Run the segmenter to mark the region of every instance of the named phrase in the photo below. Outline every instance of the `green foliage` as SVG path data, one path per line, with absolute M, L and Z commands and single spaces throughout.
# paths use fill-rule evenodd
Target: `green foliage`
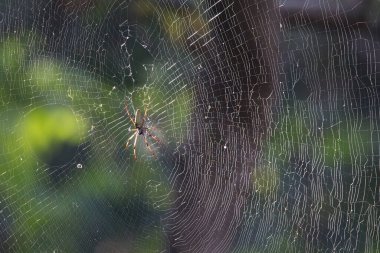
M 11 37 L 6 39 L 0 45 L 0 54 L 1 58 L 0 63 L 0 68 L 2 68 L 7 71 L 16 71 L 24 64 L 24 60 L 26 52 L 25 48 L 22 44 L 21 40 L 16 37 Z
M 33 252 L 37 249 L 52 252 L 82 252 L 94 238 L 115 238 L 130 228 L 134 234 L 133 240 L 146 240 L 145 244 L 129 243 L 138 246 L 135 252 L 153 252 L 157 249 L 162 249 L 164 239 L 159 226 L 152 228 L 152 233 L 141 234 L 141 221 L 132 218 L 153 215 L 167 209 L 171 202 L 170 188 L 162 169 L 157 165 L 143 160 L 136 163 L 119 162 L 126 157 L 105 157 L 98 147 L 98 141 L 92 142 L 91 137 L 106 136 L 112 121 L 122 119 L 126 126 L 128 121 L 124 111 L 125 95 L 114 87 L 89 77 L 79 70 L 70 68 L 57 59 L 46 57 L 26 60 L 29 48 L 24 45 L 33 46 L 13 37 L 0 42 L 0 83 L 4 84 L 0 89 L 0 117 L 6 120 L 1 120 L 0 142 L 0 192 L 10 214 L 8 231 L 16 240 L 13 245 L 21 252 Z M 73 158 L 63 159 L 62 163 L 52 164 L 52 159 L 66 157 L 67 153 L 62 147 L 70 147 L 78 157 L 80 146 L 85 144 L 91 147 L 85 153 L 92 158 L 82 157 L 83 163 L 75 165 Z M 172 114 L 176 120 L 184 121 L 180 105 L 173 106 Z M 154 101 L 165 101 L 159 89 L 150 94 Z M 119 142 L 116 148 L 110 141 L 106 147 L 117 150 L 125 149 L 123 142 Z M 94 130 L 94 122 L 104 122 Z M 127 128 L 119 127 L 116 135 Z M 99 235 L 92 232 L 99 228 Z M 140 228 L 133 231 L 132 227 Z M 118 207 L 123 207 L 121 213 Z M 126 242 L 131 239 L 123 238 Z
M 358 125 L 356 121 L 343 121 L 338 123 L 324 129 L 323 134 L 323 140 L 325 152 L 325 159 L 328 165 L 333 166 L 335 161 L 340 161 L 344 164 L 353 164 L 356 157 L 365 156 L 372 156 L 372 144 L 369 123 L 365 122 L 360 124 L 361 128 L 353 127 L 353 125 Z
M 73 112 L 69 108 L 61 106 L 45 106 L 37 109 L 31 112 L 25 117 L 25 121 L 22 123 L 23 127 L 23 135 L 25 140 L 30 144 L 31 150 L 37 153 L 43 153 L 48 152 L 55 144 L 63 142 L 68 142 L 74 145 L 78 145 L 83 139 L 88 128 L 82 120 L 80 125 Z
M 275 168 L 272 167 L 274 166 L 265 166 L 261 167 L 255 168 L 254 173 L 252 178 L 253 182 L 255 188 L 257 193 L 264 197 L 267 197 L 272 196 L 277 193 L 279 184 L 280 182 L 280 178 L 279 171 Z
M 296 116 L 282 115 L 278 124 L 272 133 L 268 138 L 267 146 L 265 148 L 268 154 L 273 154 L 274 159 L 286 160 L 290 157 L 295 157 L 310 156 L 312 152 L 317 150 L 323 154 L 326 165 L 333 167 L 338 163 L 349 165 L 353 163 L 353 158 L 361 156 L 371 156 L 374 148 L 371 133 L 370 121 L 348 120 L 344 120 L 327 125 L 317 126 L 308 121 L 308 118 L 304 116 L 301 110 L 291 114 Z
M 134 249 L 133 252 L 140 253 L 145 253 L 162 252 L 165 248 L 165 239 L 162 229 L 152 228 L 148 235 L 142 236 L 141 238 L 137 238 L 138 243 L 136 244 Z

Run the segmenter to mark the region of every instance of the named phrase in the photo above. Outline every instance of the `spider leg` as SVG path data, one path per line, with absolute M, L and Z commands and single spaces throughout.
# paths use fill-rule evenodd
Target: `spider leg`
M 144 115 L 144 119 L 148 118 L 147 117 L 147 106 L 145 106 Z
M 159 143 L 160 141 L 160 139 L 156 136 L 152 134 L 148 131 L 146 131 L 147 135 L 157 142 Z
M 125 103 L 125 110 L 127 113 L 129 118 L 133 125 L 134 127 L 136 125 L 135 120 L 134 122 L 133 118 L 130 113 L 128 107 L 128 103 Z
M 126 148 L 128 148 L 130 140 L 138 133 L 136 132 L 134 133 L 133 133 L 127 141 L 126 146 Z
M 157 157 L 155 153 L 151 148 L 147 140 L 146 136 L 144 136 L 144 141 L 146 145 L 149 152 L 153 155 L 156 160 L 157 158 Z
M 135 134 L 136 136 L 134 142 L 133 148 L 134 150 L 134 159 L 137 160 L 136 150 L 136 146 L 138 135 L 139 137 L 137 130 Z
M 145 106 L 144 117 L 146 120 L 147 116 L 148 107 L 146 104 Z M 150 96 L 148 96 L 148 100 L 149 100 L 148 104 L 150 105 Z

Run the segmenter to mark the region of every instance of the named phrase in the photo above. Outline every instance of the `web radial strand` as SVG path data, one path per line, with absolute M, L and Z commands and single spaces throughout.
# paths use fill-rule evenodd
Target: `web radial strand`
M 380 140 L 379 127 L 380 109 L 377 58 L 379 43 L 377 14 L 369 10 L 378 8 L 376 1 L 337 1 L 207 0 L 110 0 L 69 1 L 65 0 L 0 0 L 0 187 L 0 252 L 236 252 L 359 252 L 372 253 L 380 251 Z

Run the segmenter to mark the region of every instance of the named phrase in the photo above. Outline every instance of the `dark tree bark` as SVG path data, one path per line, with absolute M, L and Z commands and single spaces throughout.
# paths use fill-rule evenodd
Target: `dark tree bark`
M 216 17 L 210 22 L 211 36 L 215 37 L 213 42 L 203 46 L 202 42 L 192 47 L 193 53 L 202 63 L 201 84 L 197 88 L 197 98 L 198 104 L 193 123 L 193 133 L 189 141 L 192 147 L 182 161 L 183 171 L 177 179 L 177 187 L 180 191 L 171 223 L 171 243 L 173 252 L 230 252 L 237 238 L 245 209 L 251 194 L 252 184 L 252 173 L 260 157 L 261 145 L 271 120 L 271 107 L 276 99 L 276 86 L 279 81 L 278 50 L 279 11 L 274 1 L 209 1 L 212 15 Z

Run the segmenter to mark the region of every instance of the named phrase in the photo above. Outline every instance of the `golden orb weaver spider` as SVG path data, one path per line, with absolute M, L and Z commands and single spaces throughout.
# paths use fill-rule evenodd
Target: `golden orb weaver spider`
M 127 150 L 131 140 L 134 138 L 133 151 L 134 149 L 134 159 L 137 160 L 136 149 L 136 147 L 138 136 L 142 135 L 143 137 L 144 143 L 145 143 L 148 150 L 155 158 L 157 158 L 155 153 L 150 146 L 147 139 L 147 136 L 152 138 L 155 142 L 159 143 L 160 139 L 156 136 L 151 133 L 150 132 L 150 128 L 146 126 L 147 119 L 147 107 L 145 107 L 144 115 L 142 115 L 141 111 L 138 109 L 136 110 L 134 118 L 132 116 L 130 112 L 129 111 L 127 103 L 125 105 L 125 109 L 132 124 L 135 128 L 131 129 L 132 131 L 136 131 L 129 138 L 127 141 L 126 146 Z

